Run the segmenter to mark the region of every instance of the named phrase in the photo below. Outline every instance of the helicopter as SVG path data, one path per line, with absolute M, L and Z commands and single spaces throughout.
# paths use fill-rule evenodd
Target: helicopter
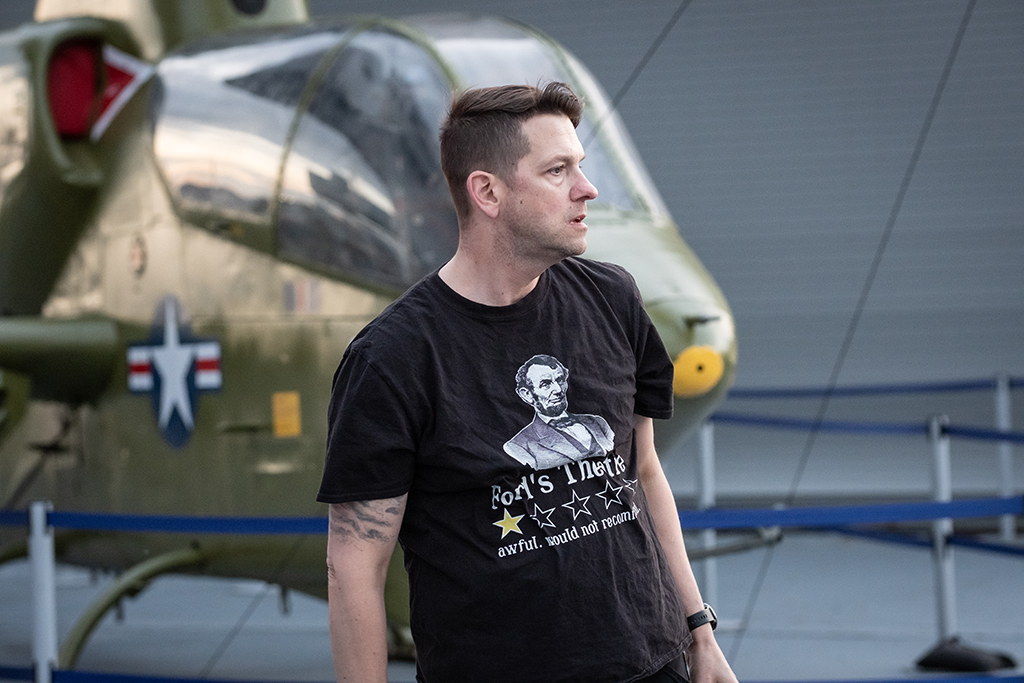
M 440 164 L 438 129 L 455 90 L 509 83 L 567 82 L 588 104 L 577 132 L 587 151 L 587 175 L 601 193 L 588 207 L 588 258 L 618 263 L 631 272 L 675 365 L 675 417 L 657 427 L 658 446 L 664 451 L 715 410 L 734 379 L 737 355 L 734 321 L 723 293 L 684 241 L 606 94 L 585 66 L 551 38 L 513 20 L 476 16 L 354 17 L 311 22 L 302 0 L 151 0 L 129 4 L 40 0 L 34 22 L 0 36 L 0 507 L 17 510 L 36 498 L 50 500 L 60 510 L 247 517 L 325 515 L 314 499 L 322 470 L 331 377 L 349 341 L 406 288 L 445 263 L 455 251 L 459 228 Z M 56 536 L 59 561 L 131 574 L 98 612 L 164 571 L 259 579 L 326 598 L 325 538 L 131 533 L 67 532 Z M 386 599 L 396 652 L 408 647 L 408 596 L 399 549 L 389 571 Z M 23 532 L 6 529 L 0 537 L 0 563 L 24 555 Z M 71 668 L 83 643 L 79 640 L 61 651 L 61 668 Z

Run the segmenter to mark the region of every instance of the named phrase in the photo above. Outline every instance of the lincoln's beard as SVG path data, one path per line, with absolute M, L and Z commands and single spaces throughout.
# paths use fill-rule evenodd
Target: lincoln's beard
M 555 403 L 546 404 L 535 396 L 533 404 L 538 413 L 546 417 L 553 418 L 558 416 L 567 410 L 567 399 L 563 397 Z

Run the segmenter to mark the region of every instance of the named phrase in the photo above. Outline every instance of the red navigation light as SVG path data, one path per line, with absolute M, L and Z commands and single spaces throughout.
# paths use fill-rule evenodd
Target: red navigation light
M 88 136 L 91 127 L 99 112 L 102 78 L 102 66 L 101 45 L 99 41 L 86 39 L 75 39 L 61 44 L 52 54 L 48 68 L 48 92 L 51 114 L 58 134 L 63 138 L 80 138 Z

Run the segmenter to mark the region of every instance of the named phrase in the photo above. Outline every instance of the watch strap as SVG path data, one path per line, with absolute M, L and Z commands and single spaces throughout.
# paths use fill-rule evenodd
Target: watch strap
M 706 602 L 703 609 L 687 617 L 687 625 L 690 631 L 691 631 L 705 624 L 711 623 L 713 631 L 717 625 L 717 618 L 712 608 Z

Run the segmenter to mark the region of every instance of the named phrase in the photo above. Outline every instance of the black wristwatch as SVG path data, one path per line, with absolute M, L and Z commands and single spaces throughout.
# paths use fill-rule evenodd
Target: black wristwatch
M 717 626 L 718 620 L 715 612 L 709 604 L 704 603 L 704 609 L 693 614 L 687 617 L 687 625 L 690 631 L 709 623 L 713 631 Z

